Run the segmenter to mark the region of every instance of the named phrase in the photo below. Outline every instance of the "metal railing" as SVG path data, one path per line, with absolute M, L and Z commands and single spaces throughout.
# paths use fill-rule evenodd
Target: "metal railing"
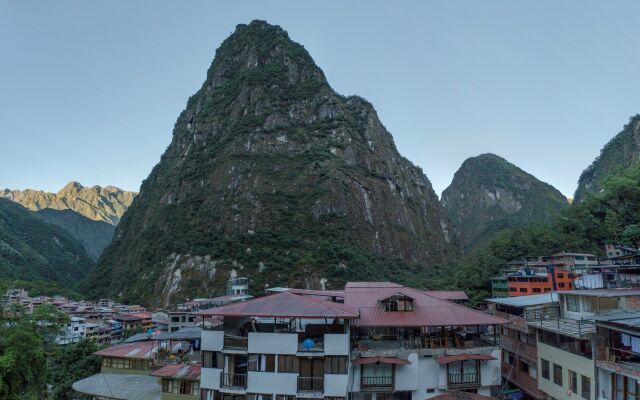
M 247 374 L 222 373 L 221 376 L 221 386 L 228 387 L 237 387 L 246 388 L 247 382 Z
M 248 338 L 246 337 L 229 335 L 225 334 L 224 337 L 224 348 L 231 349 L 237 349 L 246 350 L 248 347 Z
M 448 384 L 451 386 L 457 386 L 476 385 L 480 383 L 480 377 L 479 373 L 475 372 L 471 372 L 467 373 L 448 373 Z
M 564 318 L 561 315 L 560 308 L 557 306 L 536 307 L 525 311 L 525 318 L 528 324 L 544 329 L 553 331 L 576 337 L 581 337 L 595 332 L 595 324 L 591 321 L 587 320 Z
M 361 376 L 361 386 L 366 387 L 391 387 L 393 384 L 393 376 L 371 376 L 373 377 Z
M 324 381 L 323 377 L 307 377 L 299 376 L 297 379 L 297 391 L 323 391 Z

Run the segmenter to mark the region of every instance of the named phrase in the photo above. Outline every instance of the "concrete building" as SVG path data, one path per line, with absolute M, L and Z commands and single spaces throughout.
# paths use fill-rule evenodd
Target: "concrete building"
M 330 301 L 338 295 L 324 296 L 322 291 L 288 290 L 245 302 L 201 311 L 200 316 L 222 318 L 222 324 L 215 329 L 202 331 L 203 368 L 201 374 L 201 399 L 250 400 L 308 398 L 347 398 L 377 400 L 391 398 L 430 398 L 457 388 L 487 395 L 497 392 L 500 382 L 500 351 L 494 340 L 498 326 L 507 322 L 499 318 L 444 300 L 439 297 L 460 297 L 459 293 L 425 292 L 389 282 L 376 283 L 361 282 L 348 284 L 342 294 L 345 303 Z

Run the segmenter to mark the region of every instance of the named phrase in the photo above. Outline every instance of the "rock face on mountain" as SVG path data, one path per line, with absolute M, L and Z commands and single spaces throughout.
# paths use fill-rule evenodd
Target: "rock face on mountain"
M 541 181 L 495 154 L 484 154 L 466 160 L 455 174 L 452 183 L 442 194 L 442 203 L 460 236 L 463 251 L 467 253 L 480 245 L 487 243 L 501 230 L 523 226 L 530 223 L 549 221 L 552 216 L 568 205 L 567 198 L 550 185 Z
M 588 194 L 600 192 L 606 179 L 621 169 L 625 169 L 640 164 L 640 114 L 635 114 L 619 133 L 604 146 L 600 154 L 596 159 L 581 175 L 578 182 L 578 187 L 573 198 L 575 202 L 581 202 Z
M 0 198 L 0 279 L 14 279 L 56 281 L 64 286 L 71 287 L 87 274 L 92 265 L 91 261 L 80 244 L 76 241 L 63 229 L 45 222 L 20 205 L 6 199 Z
M 248 25 L 240 25 L 218 50 L 201 89 L 191 98 L 175 124 L 172 142 L 142 186 L 138 197 L 119 223 L 112 244 L 106 249 L 87 287 L 96 296 L 109 295 L 150 305 L 164 305 L 221 291 L 232 269 L 252 279 L 253 289 L 263 289 L 265 285 L 289 284 L 317 287 L 323 277 L 331 287 L 353 278 L 423 279 L 426 266 L 441 264 L 457 252 L 448 237 L 448 222 L 432 186 L 421 170 L 399 155 L 391 136 L 380 122 L 371 104 L 358 97 L 343 97 L 332 90 L 325 77 L 302 46 L 290 40 L 285 30 L 256 20 Z
M 83 187 L 80 183 L 71 181 L 57 193 L 49 193 L 33 189 L 19 190 L 0 189 L 0 197 L 4 197 L 16 202 L 33 211 L 37 211 L 47 208 L 59 210 L 69 209 L 95 221 L 102 221 L 115 226 L 134 199 L 137 193 L 122 190 L 113 186 L 100 187 L 102 186 Z

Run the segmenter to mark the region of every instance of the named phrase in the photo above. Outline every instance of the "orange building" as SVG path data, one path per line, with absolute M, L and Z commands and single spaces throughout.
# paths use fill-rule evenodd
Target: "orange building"
M 534 269 L 528 268 L 523 269 L 519 272 L 507 275 L 507 282 L 509 297 L 525 296 L 534 294 L 538 294 L 554 291 L 573 290 L 574 274 L 566 270 L 552 267 L 538 268 Z

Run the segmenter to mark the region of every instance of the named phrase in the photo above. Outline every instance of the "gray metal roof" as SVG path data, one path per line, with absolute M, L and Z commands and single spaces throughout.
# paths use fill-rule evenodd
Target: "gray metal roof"
M 195 327 L 185 327 L 176 331 L 172 332 L 160 333 L 162 334 L 152 336 L 152 340 L 184 340 L 199 339 L 201 338 L 202 328 L 193 326 Z
M 125 343 L 131 343 L 141 341 L 145 341 L 152 340 L 152 336 L 145 332 L 144 333 L 140 333 L 133 335 L 122 342 Z
M 614 312 L 595 315 L 593 319 L 598 322 L 608 322 L 626 326 L 636 328 L 640 327 L 640 311 L 618 311 Z
M 100 373 L 73 383 L 72 388 L 77 392 L 110 399 L 125 400 L 160 400 L 161 392 L 161 388 L 156 377 L 145 375 L 113 374 L 106 374 Z
M 518 307 L 522 307 L 545 304 L 559 301 L 556 293 L 543 293 L 543 294 L 523 296 L 500 298 L 496 298 L 486 299 L 485 301 L 509 306 Z

